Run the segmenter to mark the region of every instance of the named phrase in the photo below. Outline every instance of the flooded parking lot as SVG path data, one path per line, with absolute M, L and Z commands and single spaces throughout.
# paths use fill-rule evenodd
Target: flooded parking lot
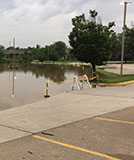
M 45 86 L 46 80 L 49 80 L 50 84 L 49 85 L 49 94 L 52 96 L 56 94 L 70 90 L 71 86 L 71 82 L 65 83 L 60 83 L 61 81 L 72 80 L 75 74 L 76 75 L 80 75 L 87 74 L 87 75 L 91 74 L 90 68 L 87 66 L 82 66 L 64 65 L 48 64 L 46 65 L 26 65 L 20 66 L 16 69 L 14 70 L 9 68 L 5 66 L 1 66 L 0 69 L 0 110 L 3 110 L 18 106 L 21 106 L 27 104 L 36 102 L 40 100 L 44 99 L 45 90 Z M 50 83 L 52 82 L 57 82 L 55 83 Z

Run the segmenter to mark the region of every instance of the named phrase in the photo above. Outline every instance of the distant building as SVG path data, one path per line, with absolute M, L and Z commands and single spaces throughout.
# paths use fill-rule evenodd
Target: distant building
M 16 50 L 4 50 L 4 54 L 11 55 L 15 54 L 16 55 L 24 54 L 25 50 L 18 50 L 14 49 Z M 32 51 L 31 50 L 27 50 L 28 53 L 32 53 Z

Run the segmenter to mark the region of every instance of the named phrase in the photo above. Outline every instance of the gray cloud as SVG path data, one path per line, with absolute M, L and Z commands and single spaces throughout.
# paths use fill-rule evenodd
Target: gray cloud
M 14 2 L 14 0 L 0 0 L 0 13 L 5 12 L 3 11 L 9 10 L 15 7 Z
M 3 4 L 1 8 L 1 12 L 6 10 L 6 14 L 10 15 L 15 18 L 14 19 L 18 21 L 19 19 L 20 21 L 23 19 L 30 18 L 32 17 L 37 20 L 38 19 L 34 17 L 38 17 L 39 20 L 46 20 L 51 18 L 60 14 L 67 14 L 72 12 L 76 10 L 80 7 L 81 7 L 89 1 L 87 0 L 85 0 L 83 3 L 83 0 L 46 0 L 13 0 L 7 1 L 1 0 L 2 4 Z
M 18 40 L 18 45 L 21 46 L 30 46 L 28 45 L 34 46 L 38 43 L 42 45 L 49 44 L 53 42 L 58 40 L 62 40 L 66 42 L 68 41 L 67 37 L 72 28 L 71 19 L 77 15 L 84 13 L 89 17 L 89 9 L 96 9 L 101 17 L 103 23 L 106 24 L 111 21 L 115 21 L 117 25 L 115 29 L 120 32 L 122 27 L 123 13 L 123 6 L 119 6 L 120 0 L 95 0 L 97 1 L 91 0 L 0 0 L 0 20 L 1 18 L 0 24 L 1 28 L 0 33 L 1 37 L 0 44 L 3 44 L 7 46 L 11 38 L 15 35 Z M 128 25 L 133 19 L 134 15 L 133 9 L 134 5 L 129 5 L 127 9 L 127 21 Z

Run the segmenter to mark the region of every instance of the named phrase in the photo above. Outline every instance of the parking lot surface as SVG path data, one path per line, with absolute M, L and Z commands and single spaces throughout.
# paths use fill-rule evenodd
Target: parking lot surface
M 8 160 L 6 159 L 15 160 L 64 160 L 104 160 L 108 159 L 115 160 L 134 160 L 134 115 L 134 107 L 129 107 L 124 109 L 99 116 L 94 117 L 82 120 L 65 125 L 48 130 L 22 138 L 0 144 L 0 148 L 1 152 L 0 157 L 1 160 Z

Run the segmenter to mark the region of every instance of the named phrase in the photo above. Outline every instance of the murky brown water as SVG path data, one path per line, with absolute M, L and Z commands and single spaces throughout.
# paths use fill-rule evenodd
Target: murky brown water
M 52 96 L 58 94 L 62 92 L 65 92 L 71 89 L 71 82 L 69 83 L 58 83 L 54 84 L 50 82 L 59 82 L 67 80 L 72 80 L 75 74 L 76 75 L 82 75 L 87 74 L 87 75 L 91 74 L 90 68 L 88 66 L 84 66 L 60 65 L 52 64 L 50 65 L 29 65 L 21 66 L 17 69 L 13 70 L 6 67 L 2 65 L 0 65 L 0 110 L 3 110 L 18 106 L 21 106 L 27 104 L 36 102 L 44 99 L 45 90 L 45 86 L 46 80 L 50 80 L 49 88 L 49 92 L 50 96 Z

